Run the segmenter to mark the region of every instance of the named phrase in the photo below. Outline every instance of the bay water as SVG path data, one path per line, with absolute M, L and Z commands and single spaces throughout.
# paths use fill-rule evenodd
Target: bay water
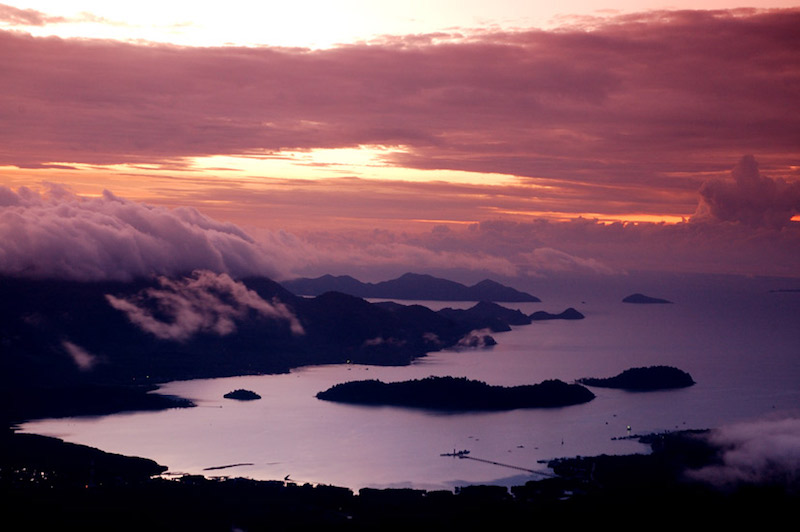
M 570 305 L 586 315 L 584 320 L 535 322 L 494 336 L 499 344 L 488 349 L 434 352 L 405 367 L 338 365 L 304 367 L 285 374 L 170 382 L 158 391 L 192 399 L 198 407 L 106 416 L 38 420 L 23 424 L 22 431 L 47 435 L 121 454 L 147 457 L 169 467 L 170 473 L 284 480 L 351 487 L 447 489 L 470 484 L 517 485 L 550 473 L 544 461 L 562 456 L 645 453 L 649 450 L 629 435 L 676 430 L 712 428 L 777 416 L 797 416 L 800 403 L 800 292 L 769 290 L 784 284 L 734 283 L 709 286 L 695 284 L 664 286 L 656 296 L 669 298 L 674 304 L 622 304 L 619 289 L 550 293 L 543 303 L 504 304 L 527 313 L 542 310 L 559 313 Z M 626 369 L 653 365 L 674 366 L 690 373 L 697 384 L 685 389 L 645 392 L 590 388 L 597 397 L 588 403 L 569 407 L 488 412 L 451 413 L 390 407 L 353 406 L 317 400 L 314 394 L 340 382 L 365 379 L 392 381 L 449 375 L 509 386 L 559 379 L 569 382 L 582 377 L 611 377 Z M 242 402 L 223 398 L 224 394 L 243 387 L 261 395 L 261 400 Z M 407 302 L 438 309 L 446 306 L 466 308 L 474 302 Z M 470 460 L 440 455 L 468 449 Z

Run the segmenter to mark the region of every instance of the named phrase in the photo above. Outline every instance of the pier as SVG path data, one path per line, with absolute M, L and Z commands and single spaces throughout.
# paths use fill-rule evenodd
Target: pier
M 550 477 L 555 477 L 556 475 L 547 471 L 535 470 L 523 467 L 475 457 L 469 455 L 469 450 L 457 451 L 454 450 L 452 453 L 443 453 L 439 456 L 448 456 L 461 459 L 466 459 L 498 466 L 519 470 L 534 474 Z

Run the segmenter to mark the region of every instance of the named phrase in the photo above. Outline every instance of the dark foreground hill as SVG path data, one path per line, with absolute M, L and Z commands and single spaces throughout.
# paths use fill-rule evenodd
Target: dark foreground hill
M 407 273 L 396 279 L 375 283 L 364 283 L 349 276 L 337 276 L 327 275 L 316 278 L 301 278 L 283 282 L 281 286 L 298 295 L 315 296 L 330 291 L 336 291 L 364 298 L 377 298 L 411 300 L 468 301 L 525 302 L 540 302 L 537 297 L 514 289 L 488 279 L 482 281 L 472 286 L 468 286 L 452 281 L 421 274 Z
M 229 531 L 340 530 L 344 531 L 516 529 L 528 523 L 543 526 L 595 527 L 602 525 L 638 524 L 644 526 L 685 527 L 688 520 L 697 527 L 717 527 L 756 521 L 766 529 L 778 529 L 795 516 L 800 499 L 800 490 L 777 484 L 745 482 L 721 490 L 690 479 L 687 473 L 717 463 L 722 450 L 714 446 L 702 431 L 655 435 L 643 438 L 653 449 L 649 455 L 583 457 L 555 460 L 549 464 L 556 475 L 511 487 L 487 485 L 436 491 L 404 488 L 388 489 L 361 488 L 357 493 L 343 487 L 221 477 L 183 476 L 173 481 L 151 476 L 164 469 L 153 461 L 111 455 L 91 448 L 67 444 L 54 438 L 6 433 L 0 437 L 0 495 L 7 510 L 0 517 L 0 526 L 10 531 L 23 523 L 26 530 L 157 530 Z
M 153 384 L 173 380 L 284 372 L 303 365 L 350 362 L 383 365 L 402 365 L 435 350 L 472 345 L 491 345 L 492 339 L 474 344 L 475 329 L 505 330 L 523 314 L 495 304 L 483 303 L 461 313 L 436 312 L 421 305 L 373 304 L 358 297 L 332 291 L 313 298 L 298 297 L 267 277 L 238 280 L 208 272 L 196 273 L 177 279 L 152 278 L 128 282 L 82 282 L 0 278 L 0 414 L 4 419 L 48 415 L 47 406 L 52 405 L 51 415 L 84 414 L 105 414 L 112 404 L 120 410 L 156 407 L 157 399 L 146 393 Z

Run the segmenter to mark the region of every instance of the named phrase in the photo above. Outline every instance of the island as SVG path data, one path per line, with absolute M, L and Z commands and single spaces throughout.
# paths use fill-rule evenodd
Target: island
M 613 377 L 607 378 L 587 378 L 577 379 L 579 383 L 589 386 L 611 388 L 616 388 L 634 391 L 643 391 L 669 389 L 688 387 L 695 383 L 690 374 L 674 367 L 666 366 L 649 366 L 651 367 L 630 368 Z
M 535 312 L 528 317 L 533 321 L 552 320 L 556 319 L 567 320 L 577 320 L 584 319 L 584 315 L 575 309 L 571 307 L 558 314 L 554 314 L 544 311 L 539 311 Z
M 237 389 L 228 393 L 223 396 L 224 398 L 237 400 L 242 401 L 248 401 L 261 399 L 260 395 L 252 391 L 244 389 Z
M 641 304 L 671 304 L 672 302 L 668 300 L 649 296 L 639 293 L 634 293 L 624 298 L 622 302 L 626 303 Z
M 338 384 L 316 395 L 321 400 L 367 405 L 398 406 L 416 408 L 452 411 L 476 411 L 509 410 L 523 408 L 559 407 L 584 403 L 594 399 L 594 394 L 580 384 L 568 384 L 558 380 L 547 380 L 538 384 L 507 387 L 490 385 L 481 381 L 469 380 L 463 377 L 437 377 L 431 376 L 424 379 L 387 383 L 377 380 L 352 381 Z

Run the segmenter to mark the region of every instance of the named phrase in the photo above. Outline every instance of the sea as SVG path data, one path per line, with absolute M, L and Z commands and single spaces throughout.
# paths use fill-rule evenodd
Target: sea
M 241 477 L 349 487 L 440 489 L 450 490 L 467 485 L 486 484 L 512 486 L 552 475 L 546 463 L 554 458 L 650 452 L 635 436 L 676 430 L 720 428 L 729 425 L 800 415 L 800 280 L 695 277 L 664 280 L 652 278 L 639 287 L 629 280 L 553 285 L 544 282 L 532 288 L 542 303 L 505 303 L 526 313 L 542 310 L 557 313 L 571 306 L 585 315 L 585 320 L 536 322 L 493 335 L 498 344 L 489 348 L 442 351 L 428 354 L 408 366 L 390 367 L 347 364 L 303 367 L 284 374 L 169 382 L 158 391 L 191 399 L 197 407 L 101 416 L 37 420 L 22 424 L 21 431 L 52 436 L 115 453 L 150 458 L 169 468 L 167 476 L 197 474 L 209 477 Z M 509 386 L 559 379 L 568 382 L 584 377 L 611 377 L 631 367 L 670 365 L 688 372 L 697 384 L 683 389 L 641 392 L 590 387 L 596 398 L 587 403 L 568 407 L 456 413 L 392 407 L 355 406 L 318 400 L 315 395 L 335 384 L 351 380 L 378 379 L 387 382 L 446 375 L 480 380 L 489 384 Z M 668 299 L 672 304 L 627 304 L 620 300 L 639 288 L 647 295 Z M 222 396 L 240 387 L 260 394 L 261 400 L 239 402 Z M 401 301 L 439 308 L 467 308 L 475 302 Z

